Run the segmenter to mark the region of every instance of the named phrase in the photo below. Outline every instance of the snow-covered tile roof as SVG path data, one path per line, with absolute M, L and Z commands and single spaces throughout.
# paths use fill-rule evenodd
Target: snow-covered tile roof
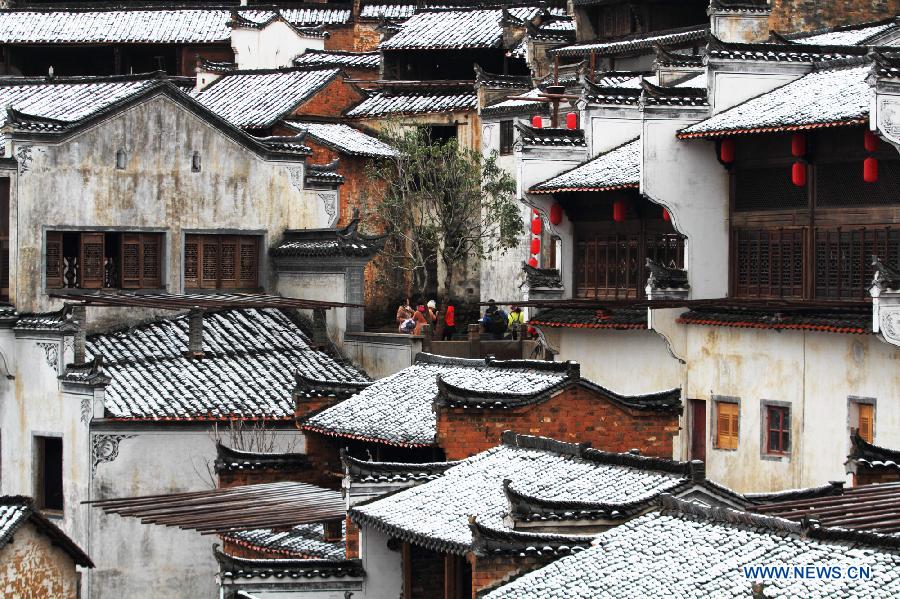
M 305 69 L 281 69 L 261 71 L 240 71 L 225 75 L 194 95 L 202 105 L 239 127 L 252 128 L 267 128 L 289 114 L 301 104 L 308 100 L 340 74 L 338 69 L 309 70 Z
M 474 92 L 458 93 L 446 93 L 411 90 L 407 92 L 371 92 L 369 96 L 347 113 L 348 117 L 366 117 L 388 115 L 422 114 L 448 112 L 461 112 L 477 109 L 477 98 Z
M 501 22 L 503 11 L 496 9 L 478 9 L 474 10 L 431 10 L 417 13 L 401 25 L 398 32 L 380 45 L 383 50 L 435 49 L 489 48 L 501 47 L 503 34 Z M 518 7 L 509 9 L 509 13 L 517 19 L 530 20 L 539 14 L 540 9 L 536 7 Z
M 249 549 L 309 559 L 319 559 L 340 560 L 345 558 L 346 550 L 344 541 L 345 535 L 345 523 L 343 527 L 342 541 L 326 541 L 324 535 L 324 525 L 320 523 L 297 525 L 289 530 L 257 529 L 232 533 L 224 537 L 228 540 Z
M 390 20 L 402 20 L 407 19 L 413 15 L 417 8 L 417 4 L 400 4 L 378 3 L 365 3 L 360 12 L 359 17 L 363 19 L 377 19 L 384 18 Z
M 753 98 L 682 130 L 677 134 L 681 138 L 722 136 L 739 133 L 766 132 L 817 128 L 837 125 L 861 123 L 867 121 L 872 93 L 866 79 L 870 71 L 870 64 L 860 66 L 846 67 L 815 71 L 772 91 Z
M 791 42 L 799 44 L 824 45 L 865 45 L 883 35 L 895 31 L 898 26 L 896 20 L 839 27 L 791 36 L 787 36 Z
M 5 497 L 0 499 L 7 500 L 0 504 L 0 548 L 6 545 L 16 531 L 32 513 L 33 506 L 23 498 L 22 502 L 14 501 Z
M 520 132 L 520 139 L 522 144 L 532 146 L 543 146 L 547 147 L 551 146 L 564 147 L 585 147 L 586 143 L 583 129 L 572 129 L 556 127 L 536 128 L 530 125 L 523 123 L 517 123 L 516 125 Z
M 131 96 L 139 93 L 159 83 L 159 79 L 136 79 L 132 77 L 95 77 L 65 79 L 55 82 L 32 80 L 18 81 L 14 78 L 0 79 L 0 105 L 12 108 L 16 111 L 31 116 L 47 118 L 59 121 L 74 122 L 85 118 Z M 0 126 L 5 125 L 9 116 L 5 110 L 0 115 Z
M 378 380 L 359 393 L 305 420 L 302 428 L 323 433 L 354 438 L 367 439 L 404 446 L 434 446 L 436 433 L 436 418 L 432 406 L 438 394 L 438 376 L 448 384 L 478 392 L 538 393 L 558 385 L 568 379 L 565 370 L 538 370 L 542 366 L 536 362 L 534 369 L 520 366 L 507 368 L 489 365 L 485 360 L 472 360 L 441 358 L 420 353 L 417 363 L 393 375 Z
M 449 469 L 439 478 L 350 510 L 351 520 L 380 528 L 402 538 L 456 552 L 466 551 L 474 540 L 467 516 L 474 515 L 481 526 L 494 531 L 509 530 L 503 521 L 510 508 L 502 481 L 509 479 L 516 492 L 548 501 L 618 504 L 647 500 L 685 484 L 687 479 L 675 472 L 610 463 L 606 457 L 622 454 L 604 454 L 604 458 L 580 457 L 570 451 L 558 451 L 559 446 L 576 446 L 551 441 L 542 447 L 540 438 L 518 436 L 515 442 L 509 444 L 505 433 L 503 445 L 478 454 Z
M 286 124 L 300 132 L 306 131 L 308 138 L 346 154 L 356 156 L 379 157 L 392 157 L 398 155 L 395 149 L 374 137 L 366 134 L 359 130 L 342 123 L 323 123 L 290 121 Z
M 33 9 L 0 11 L 0 43 L 32 44 L 49 43 L 226 43 L 230 40 L 232 11 L 225 8 L 194 8 L 180 7 L 171 9 L 160 8 L 66 9 Z M 350 9 L 312 8 L 281 9 L 282 15 L 291 23 L 298 26 L 347 23 L 350 18 Z M 241 17 L 258 22 L 265 22 L 275 16 L 273 11 L 248 9 L 239 11 Z
M 0 550 L 13 541 L 15 533 L 28 521 L 41 533 L 47 536 L 52 544 L 66 552 L 78 566 L 93 569 L 94 565 L 91 560 L 72 539 L 45 516 L 35 509 L 34 500 L 30 497 L 15 495 L 0 496 Z
M 482 109 L 482 115 L 487 116 L 493 115 L 512 114 L 531 112 L 538 114 L 543 114 L 548 112 L 548 102 L 536 101 L 508 99 L 489 105 Z M 519 94 L 520 97 L 531 97 L 538 98 L 542 90 L 537 87 L 529 91 Z
M 759 576 L 745 576 L 744 566 L 838 566 L 846 574 L 849 566 L 869 566 L 871 578 L 861 580 L 790 577 L 766 579 L 763 594 L 772 599 L 841 597 L 884 598 L 900 596 L 900 543 L 895 539 L 877 540 L 852 533 L 845 534 L 835 529 L 809 528 L 777 518 L 766 518 L 721 508 L 705 508 L 697 504 L 668 499 L 660 501 L 664 510 L 641 516 L 598 535 L 594 547 L 551 563 L 486 594 L 484 599 L 544 599 L 554 597 L 570 599 L 614 599 L 622 597 L 752 597 L 751 585 Z
M 365 377 L 349 364 L 340 363 L 323 352 L 311 348 L 307 337 L 285 313 L 274 309 L 236 309 L 204 314 L 203 345 L 204 359 L 195 359 L 184 356 L 188 346 L 188 318 L 184 316 L 156 321 L 123 331 L 93 335 L 87 339 L 87 359 L 103 358 L 103 371 L 112 379 L 105 392 L 106 413 L 109 418 L 147 420 L 253 418 L 292 418 L 294 413 L 293 391 L 296 385 L 295 372 L 311 378 L 341 381 L 364 381 Z
M 695 26 L 633 35 L 611 41 L 575 44 L 547 51 L 551 55 L 566 56 L 587 55 L 593 53 L 600 55 L 618 54 L 644 50 L 652 50 L 656 45 L 670 46 L 694 42 L 698 42 L 706 37 L 708 32 L 708 26 Z
M 299 66 L 341 67 L 378 70 L 380 65 L 380 54 L 376 52 L 355 52 L 320 50 L 309 49 L 294 59 L 294 65 Z
M 641 146 L 639 137 L 602 154 L 570 170 L 532 187 L 529 193 L 553 193 L 567 191 L 599 191 L 638 187 L 640 178 Z

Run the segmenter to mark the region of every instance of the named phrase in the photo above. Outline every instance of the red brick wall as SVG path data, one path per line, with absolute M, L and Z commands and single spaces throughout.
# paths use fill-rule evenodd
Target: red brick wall
M 795 31 L 807 31 L 820 28 L 878 20 L 892 17 L 900 12 L 900 0 L 772 0 L 772 12 L 769 22 L 770 29 L 783 33 Z
M 354 28 L 354 51 L 365 52 L 377 50 L 381 39 L 381 35 L 376 29 L 378 23 L 357 23 Z
M 411 586 L 411 599 L 441 599 L 444 595 L 444 555 L 413 544 L 410 548 Z
M 178 75 L 193 77 L 196 73 L 196 65 L 198 57 L 212 61 L 221 62 L 234 62 L 234 54 L 229 44 L 221 45 L 185 46 L 181 48 L 179 54 Z
M 327 436 L 305 430 L 305 440 L 307 460 L 310 464 L 313 474 L 307 482 L 340 491 L 341 479 L 334 475 L 343 472 L 343 467 L 340 460 L 339 445 L 333 440 Z
M 218 474 L 218 487 L 223 488 L 253 484 L 260 484 L 276 482 L 289 481 L 313 483 L 321 478 L 319 474 L 312 469 L 303 468 L 294 470 L 274 469 L 225 471 Z
M 330 83 L 294 111 L 294 116 L 302 117 L 304 115 L 340 117 L 344 111 L 362 100 L 362 95 L 356 87 L 339 78 Z
M 346 559 L 355 559 L 360 557 L 359 550 L 359 527 L 352 522 L 348 515 L 346 521 L 346 533 L 345 537 L 346 545 Z
M 328 29 L 329 36 L 325 39 L 324 45 L 326 50 L 352 51 L 356 50 L 355 27 L 351 24 L 343 26 L 329 26 Z
M 490 587 L 496 586 L 516 576 L 546 565 L 558 558 L 552 557 L 540 557 L 530 556 L 526 557 L 510 556 L 486 556 L 470 559 L 472 563 L 472 598 L 475 599 L 476 593 Z
M 524 434 L 544 436 L 567 442 L 590 442 L 595 449 L 620 452 L 636 448 L 644 455 L 671 458 L 673 453 L 673 438 L 678 430 L 678 414 L 637 411 L 624 408 L 600 395 L 586 389 L 572 388 L 546 401 L 516 409 L 475 410 L 470 408 L 439 408 L 437 416 L 437 441 L 446 453 L 447 460 L 462 459 L 498 445 L 502 431 L 509 430 Z
M 894 482 L 900 481 L 900 473 L 895 470 L 879 469 L 870 469 L 858 467 L 858 471 L 854 476 L 854 486 L 862 486 L 872 484 L 876 484 Z

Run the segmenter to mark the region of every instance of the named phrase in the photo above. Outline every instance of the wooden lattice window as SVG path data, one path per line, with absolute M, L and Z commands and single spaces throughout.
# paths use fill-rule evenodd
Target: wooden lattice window
M 716 447 L 719 449 L 727 449 L 732 450 L 737 449 L 739 436 L 739 404 L 730 402 L 716 401 L 717 418 L 716 439 Z
M 643 234 L 616 234 L 606 235 L 580 235 L 576 243 L 575 268 L 576 294 L 580 297 L 615 298 L 634 298 L 643 296 L 647 278 L 645 266 L 648 257 L 664 265 L 676 268 L 684 268 L 684 238 L 677 233 Z
M 89 289 L 110 288 L 125 288 L 129 289 L 144 288 L 156 289 L 162 287 L 162 253 L 163 233 L 118 233 L 63 231 L 51 231 L 47 233 L 45 255 L 45 271 L 46 287 L 50 289 L 63 287 Z
M 766 411 L 766 447 L 768 453 L 778 454 L 782 454 L 790 452 L 790 411 L 788 407 L 776 406 L 767 406 Z
M 815 296 L 819 299 L 860 299 L 868 297 L 868 287 L 874 273 L 871 263 L 871 256 L 876 255 L 893 264 L 900 256 L 900 229 L 859 227 L 843 229 L 817 229 L 815 233 Z
M 104 233 L 81 233 L 80 252 L 80 276 L 79 287 L 86 289 L 97 289 L 103 287 L 105 259 L 105 242 Z
M 804 229 L 777 228 L 772 230 L 764 229 L 754 229 L 736 230 L 735 235 L 735 258 L 734 275 L 736 295 L 744 297 L 797 298 L 803 297 L 803 277 L 805 253 L 804 248 Z
M 184 272 L 185 288 L 236 288 L 249 289 L 258 287 L 259 236 L 244 236 L 201 234 L 186 235 Z
M 499 153 L 502 155 L 508 155 L 513 153 L 514 135 L 513 120 L 504 120 L 500 122 L 500 129 L 499 136 L 500 148 Z
M 161 288 L 161 234 L 122 234 L 121 239 L 121 282 L 123 288 Z
M 63 288 L 63 238 L 61 232 L 47 232 L 45 256 L 45 276 L 47 288 Z

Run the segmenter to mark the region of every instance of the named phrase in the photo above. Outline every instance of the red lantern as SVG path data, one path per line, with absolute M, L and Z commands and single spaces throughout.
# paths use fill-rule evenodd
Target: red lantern
M 734 160 L 735 151 L 734 140 L 730 139 L 722 139 L 720 147 L 720 161 L 726 164 L 731 164 Z
M 793 156 L 797 158 L 803 157 L 806 153 L 806 138 L 804 134 L 797 133 L 792 136 L 791 143 L 791 151 Z
M 532 127 L 538 129 L 542 128 L 542 117 L 538 115 L 534 115 L 532 118 Z
M 806 185 L 807 177 L 807 172 L 806 165 L 801 161 L 797 161 L 792 165 L 791 178 L 793 184 L 798 187 L 803 187 Z
M 870 152 L 874 152 L 878 150 L 880 144 L 880 140 L 876 134 L 870 130 L 866 130 L 864 134 L 864 146 L 866 151 Z
M 532 256 L 528 261 L 528 265 L 536 269 L 538 265 L 538 261 L 536 257 Z
M 863 176 L 866 183 L 876 183 L 878 180 L 878 159 L 871 157 L 869 157 L 864 160 Z
M 563 209 L 562 205 L 558 203 L 554 203 L 551 207 L 550 212 L 550 223 L 554 225 L 558 225 L 562 222 L 563 218 Z
M 663 208 L 662 213 L 662 219 L 667 222 L 670 222 L 671 218 L 670 214 L 666 208 Z
M 578 128 L 578 115 L 574 112 L 569 112 L 566 116 L 566 125 L 567 129 L 573 130 Z
M 536 237 L 532 238 L 530 246 L 530 252 L 532 255 L 536 255 L 540 253 L 541 246 L 541 242 L 540 238 Z
M 540 218 L 534 218 L 531 222 L 531 230 L 532 234 L 536 235 L 540 235 L 542 230 L 542 222 Z
M 613 203 L 613 220 L 616 222 L 624 222 L 626 219 L 626 214 L 627 208 L 625 200 L 618 200 Z

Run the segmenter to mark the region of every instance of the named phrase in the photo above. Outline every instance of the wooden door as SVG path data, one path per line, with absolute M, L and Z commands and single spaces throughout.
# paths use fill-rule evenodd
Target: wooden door
M 707 428 L 706 407 L 706 402 L 702 400 L 689 399 L 690 413 L 690 460 L 701 460 L 705 462 L 706 458 L 706 432 Z

